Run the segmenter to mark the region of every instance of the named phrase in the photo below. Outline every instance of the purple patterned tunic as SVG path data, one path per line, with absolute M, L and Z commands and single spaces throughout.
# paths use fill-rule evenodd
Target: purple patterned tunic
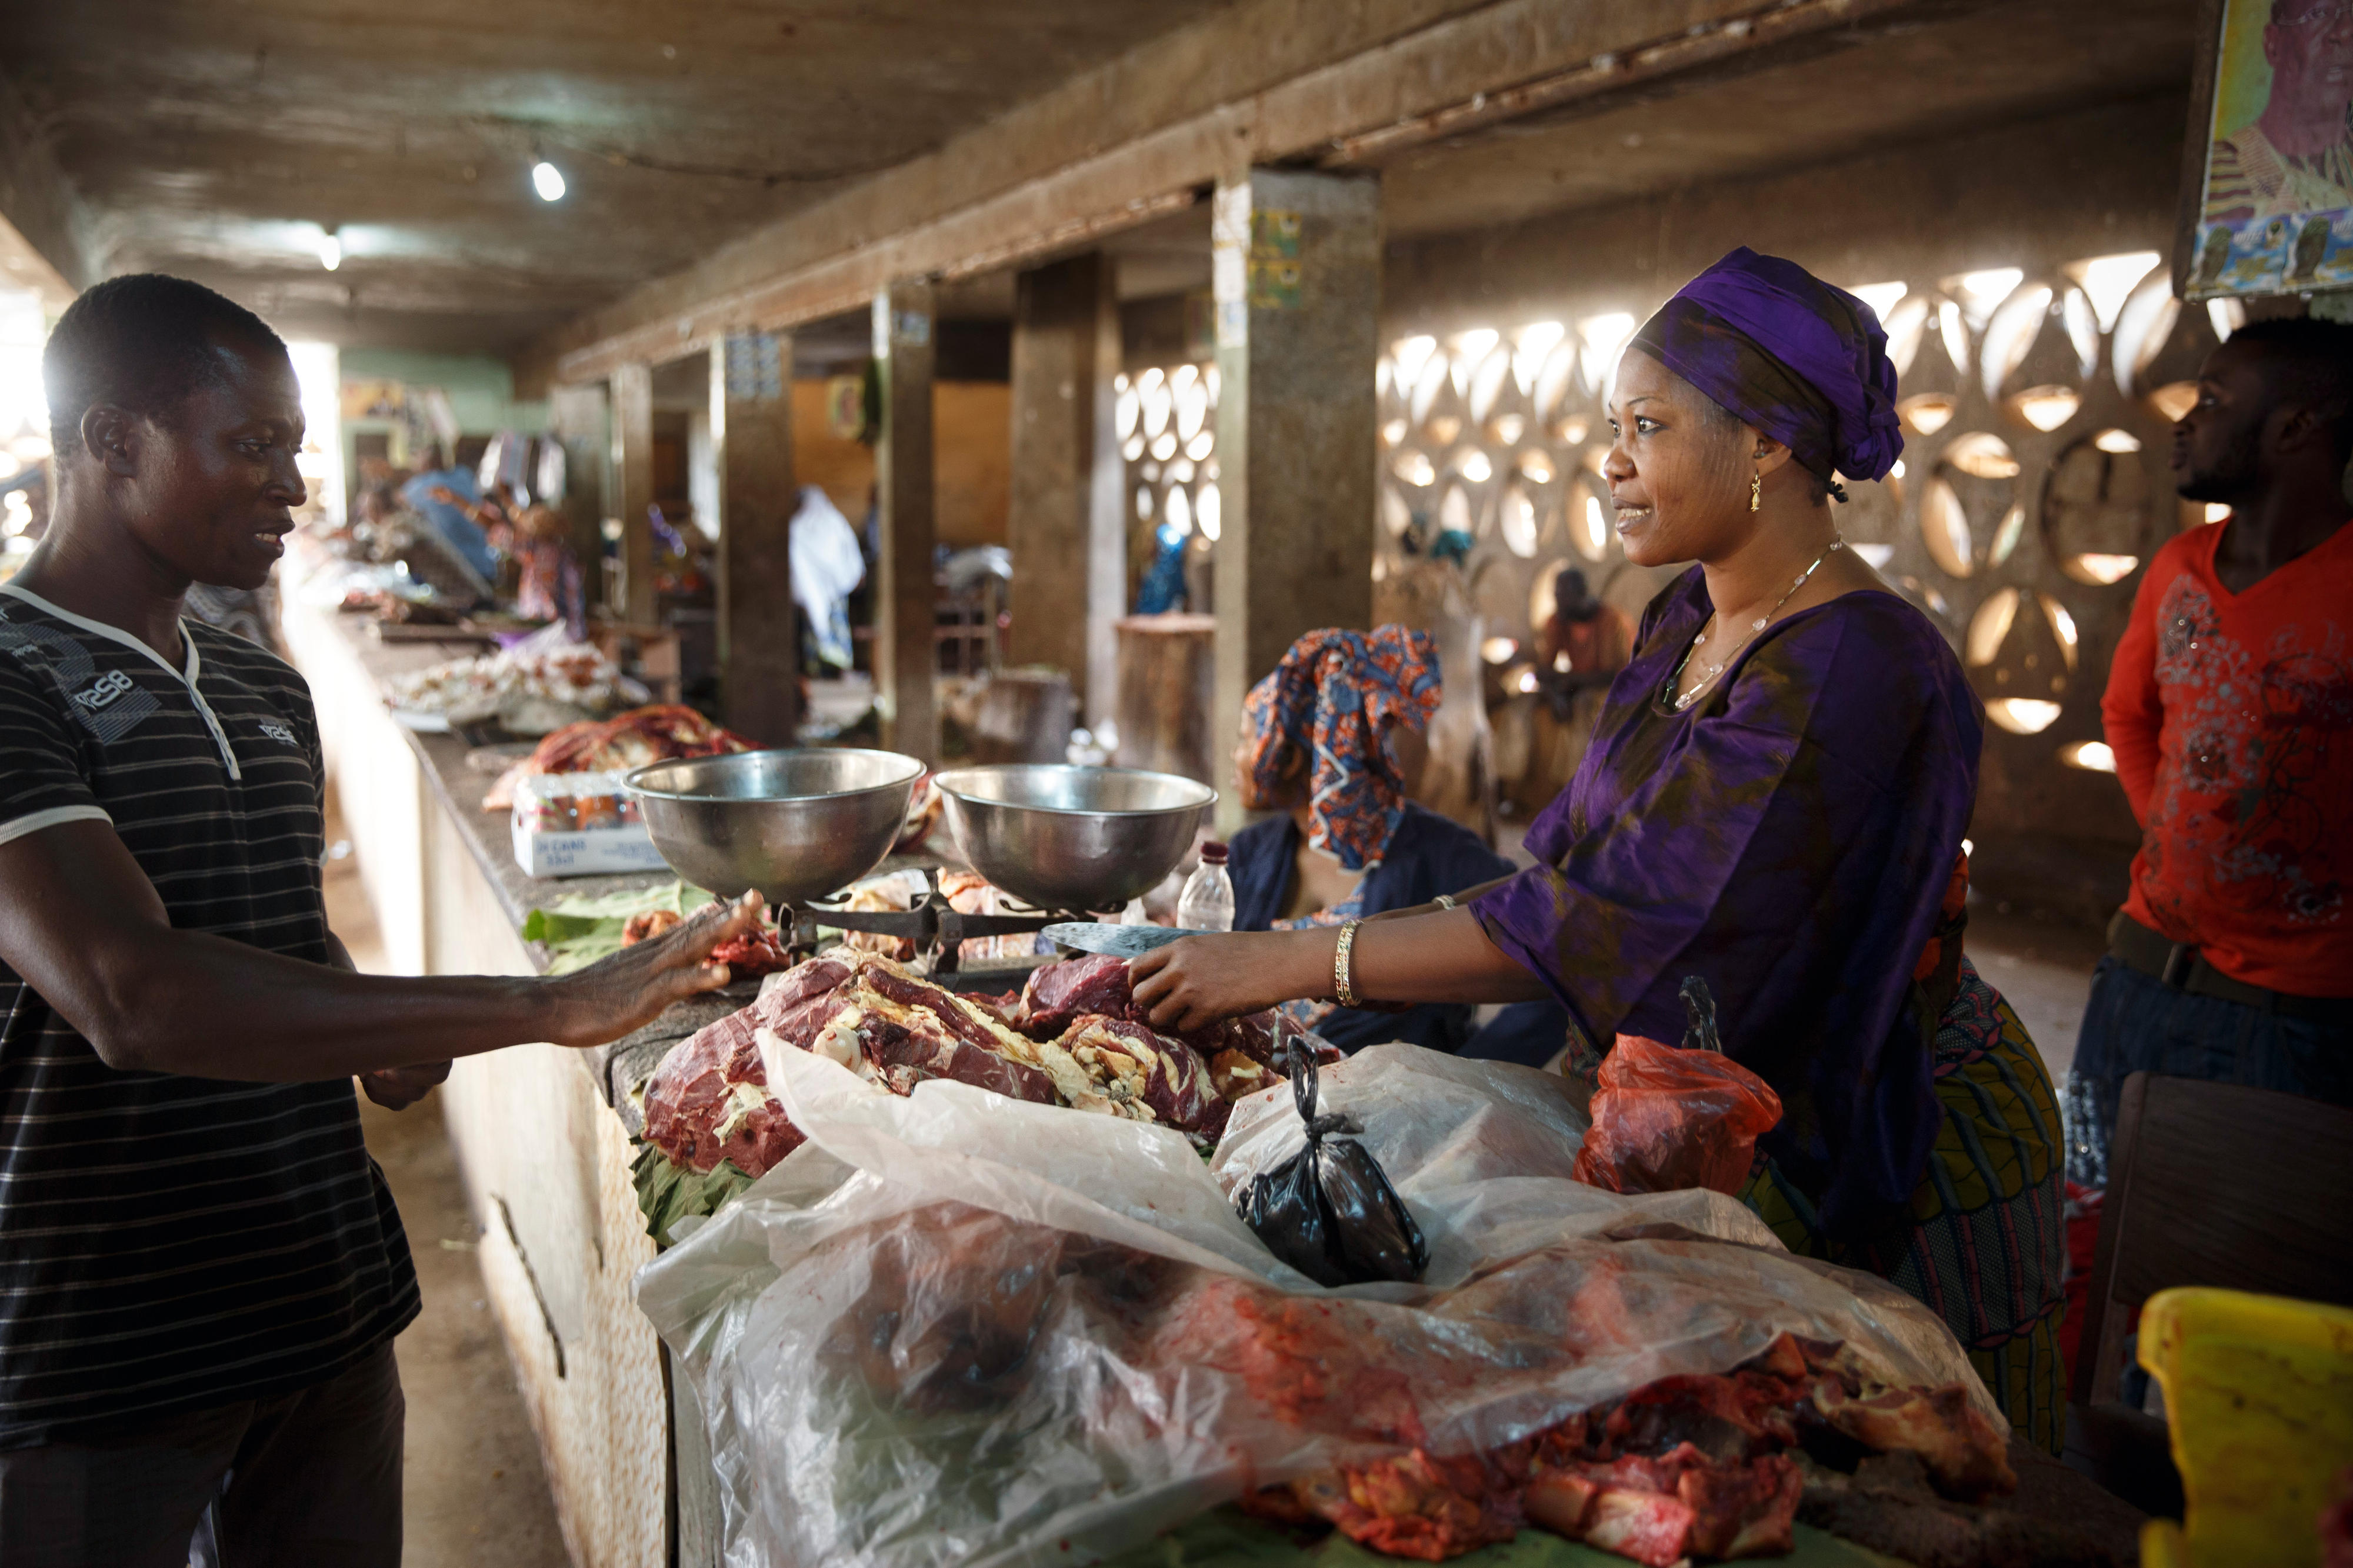
M 1815 1205 L 1827 1236 L 1861 1241 L 1902 1218 L 1942 1124 L 1928 1046 L 1938 1020 L 1912 1016 L 1913 968 L 1931 933 L 1973 806 L 1982 730 L 1980 709 L 1950 647 L 1925 616 L 1892 594 L 1859 591 L 1790 616 L 1757 636 L 1699 704 L 1680 714 L 1661 700 L 1663 686 L 1713 607 L 1696 566 L 1664 590 L 1645 612 L 1636 656 L 1612 684 L 1592 742 L 1571 784 L 1535 822 L 1525 842 L 1540 863 L 1472 905 L 1489 938 L 1548 984 L 1598 1047 L 1620 1031 L 1675 1041 L 1685 1027 L 1677 989 L 1685 975 L 1703 975 L 1717 1002 L 1726 1050 L 1776 1088 L 1786 1114 L 1761 1146 Z

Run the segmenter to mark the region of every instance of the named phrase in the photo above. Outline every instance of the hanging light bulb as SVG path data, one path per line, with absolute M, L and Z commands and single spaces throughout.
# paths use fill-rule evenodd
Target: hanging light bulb
M 543 159 L 533 164 L 532 175 L 534 189 L 542 200 L 551 203 L 560 200 L 565 195 L 566 185 L 563 174 L 552 163 Z
M 336 229 L 330 227 L 323 231 L 317 247 L 317 255 L 322 268 L 331 272 L 339 268 L 343 257 L 343 249 Z

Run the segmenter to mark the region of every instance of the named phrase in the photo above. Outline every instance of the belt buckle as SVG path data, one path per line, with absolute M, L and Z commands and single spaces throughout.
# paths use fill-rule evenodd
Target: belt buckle
M 2171 945 L 2160 974 L 2161 983 L 2174 989 L 2186 989 L 2189 978 L 2200 955 L 2198 948 L 2194 944 L 2176 942 Z

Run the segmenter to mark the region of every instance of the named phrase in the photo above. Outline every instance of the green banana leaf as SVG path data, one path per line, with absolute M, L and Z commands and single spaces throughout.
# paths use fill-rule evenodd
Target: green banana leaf
M 661 910 L 685 915 L 714 901 L 712 893 L 674 881 L 650 889 L 628 890 L 596 897 L 574 896 L 530 911 L 521 930 L 524 940 L 544 943 L 551 952 L 550 974 L 569 973 L 619 951 L 628 921 L 638 914 Z

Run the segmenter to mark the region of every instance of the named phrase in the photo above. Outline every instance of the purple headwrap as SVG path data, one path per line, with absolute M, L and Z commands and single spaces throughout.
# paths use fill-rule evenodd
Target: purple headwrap
M 1876 480 L 1890 470 L 1904 447 L 1894 402 L 1898 377 L 1887 356 L 1885 332 L 1870 305 L 1785 259 L 1762 255 L 1737 247 L 1689 282 L 1641 328 L 1630 342 L 1742 420 L 1788 447 L 1799 464 L 1827 481 L 1834 476 Z

